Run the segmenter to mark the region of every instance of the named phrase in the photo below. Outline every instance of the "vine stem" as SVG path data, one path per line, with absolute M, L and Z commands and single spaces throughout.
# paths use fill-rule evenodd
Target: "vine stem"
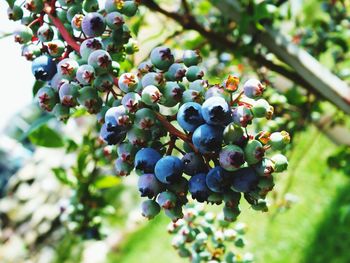
M 44 12 L 48 15 L 54 25 L 55 25 L 65 41 L 67 42 L 67 44 L 77 52 L 80 53 L 80 46 L 74 39 L 66 29 L 61 21 L 55 14 L 55 1 L 52 1 L 51 4 L 46 3 L 44 8 Z
M 169 145 L 167 150 L 166 155 L 171 155 L 173 150 L 174 149 L 177 137 L 172 135 L 170 139 Z

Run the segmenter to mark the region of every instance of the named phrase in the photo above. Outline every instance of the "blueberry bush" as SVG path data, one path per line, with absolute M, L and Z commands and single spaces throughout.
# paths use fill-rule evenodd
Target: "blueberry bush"
M 240 203 L 244 200 L 254 210 L 266 212 L 268 208 L 267 195 L 274 189 L 276 177 L 288 169 L 287 151 L 293 147 L 290 136 L 304 129 L 306 123 L 316 122 L 324 111 L 320 101 L 328 100 L 346 113 L 349 108 L 337 99 L 344 95 L 328 96 L 335 88 L 327 83 L 321 92 L 301 74 L 298 67 L 290 69 L 286 66 L 288 59 L 281 65 L 268 59 L 268 50 L 263 46 L 265 29 L 283 22 L 284 16 L 276 11 L 282 1 L 269 1 L 254 4 L 243 0 L 236 9 L 251 15 L 241 18 L 240 23 L 220 15 L 219 9 L 232 7 L 224 1 L 182 1 L 178 12 L 168 11 L 152 0 L 139 1 L 135 0 L 78 1 L 64 0 L 28 0 L 23 4 L 13 0 L 7 0 L 9 19 L 19 22 L 13 37 L 22 46 L 22 54 L 32 65 L 32 73 L 37 81 L 32 91 L 45 117 L 36 123 L 28 136 L 33 144 L 49 147 L 65 147 L 67 153 L 76 153 L 76 163 L 70 167 L 57 167 L 52 170 L 58 179 L 73 190 L 68 211 L 64 209 L 65 222 L 69 229 L 87 239 L 101 239 L 102 217 L 106 214 L 110 204 L 105 195 L 106 189 L 118 185 L 129 175 L 137 178 L 137 190 L 143 199 L 139 211 L 145 218 L 152 219 L 162 211 L 171 221 L 169 232 L 176 235 L 173 244 L 181 257 L 189 258 L 193 262 L 252 262 L 251 254 L 242 256 L 233 251 L 232 242 L 236 248 L 244 247 L 242 224 L 231 225 L 240 215 Z M 182 30 L 170 34 L 170 42 L 190 28 L 199 34 L 185 42 L 168 44 L 168 39 L 154 46 L 147 57 L 135 63 L 137 53 L 146 53 L 141 45 L 135 40 L 148 14 L 143 9 L 143 5 L 170 18 L 182 26 Z M 62 140 L 56 131 L 44 123 L 54 115 L 63 125 L 74 119 L 91 114 L 94 120 L 79 144 L 72 140 Z M 306 34 L 298 35 L 297 43 L 306 48 L 313 48 L 313 56 L 320 56 L 327 49 L 323 46 L 315 47 L 314 43 L 325 40 L 344 46 L 339 38 L 326 37 L 317 32 L 317 41 L 310 42 Z M 276 72 L 297 84 L 286 92 L 277 90 L 266 67 Z M 221 211 L 216 213 L 206 212 L 199 203 L 207 203 L 211 210 L 217 205 Z M 333 12 L 334 22 L 346 19 L 343 13 Z M 259 77 L 245 76 L 245 68 Z M 248 59 L 247 66 L 236 62 L 244 58 Z M 344 56 L 337 55 L 336 61 L 344 62 Z M 113 170 L 113 176 L 104 174 L 106 169 Z M 212 61 L 212 52 L 220 61 Z M 230 68 L 231 60 L 238 64 Z M 336 27 L 331 23 L 329 30 Z M 208 11 L 215 6 L 215 11 Z

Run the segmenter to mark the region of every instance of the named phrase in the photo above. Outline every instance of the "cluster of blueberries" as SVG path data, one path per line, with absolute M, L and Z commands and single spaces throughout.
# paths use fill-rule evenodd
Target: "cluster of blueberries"
M 104 8 L 100 8 L 98 0 L 73 1 L 69 0 L 48 1 L 38 0 L 27 0 L 23 6 L 17 5 L 15 0 L 7 0 L 9 5 L 8 12 L 9 18 L 16 21 L 20 19 L 21 23 L 14 33 L 15 41 L 22 44 L 22 55 L 32 62 L 32 71 L 37 80 L 47 82 L 47 85 L 39 90 L 37 95 L 41 108 L 48 112 L 52 112 L 61 120 L 68 119 L 78 105 L 85 107 L 89 113 L 99 113 L 103 107 L 102 96 L 113 87 L 115 79 L 118 75 L 120 67 L 119 62 L 124 60 L 126 55 L 135 53 L 139 49 L 136 43 L 131 37 L 131 32 L 125 21 L 125 17 L 130 17 L 135 15 L 138 9 L 138 1 L 122 0 L 118 1 L 106 0 Z M 62 29 L 71 36 L 72 41 L 78 45 L 78 50 L 74 50 L 66 40 Z M 57 28 L 51 19 L 59 19 L 62 28 Z M 48 13 L 42 11 L 49 9 Z
M 213 263 L 225 262 L 226 263 L 249 263 L 253 262 L 253 255 L 250 253 L 245 253 L 241 251 L 245 244 L 244 236 L 246 232 L 246 225 L 242 223 L 236 223 L 233 227 L 229 222 L 225 221 L 223 213 L 216 215 L 207 211 L 200 205 L 186 205 L 184 209 L 184 217 L 176 222 L 169 223 L 168 232 L 174 236 L 172 242 L 173 247 L 176 249 L 180 257 L 189 258 L 192 263 L 208 262 Z M 231 249 L 234 244 L 235 250 Z
M 115 164 L 117 175 L 129 175 L 134 168 L 139 175 L 138 186 L 141 196 L 149 198 L 142 203 L 142 212 L 145 217 L 152 218 L 163 208 L 166 214 L 174 221 L 182 217 L 182 206 L 188 202 L 187 193 L 199 202 L 206 202 L 218 204 L 225 202 L 224 210 L 225 220 L 234 221 L 240 212 L 238 206 L 242 194 L 255 209 L 266 210 L 265 196 L 274 186 L 272 173 L 284 172 L 288 164 L 286 157 L 278 153 L 269 158 L 264 154 L 268 150 L 281 150 L 288 144 L 290 139 L 287 132 L 260 132 L 255 135 L 248 134 L 247 126 L 252 123 L 253 118 L 271 118 L 273 109 L 266 100 L 260 98 L 265 88 L 257 79 L 248 79 L 240 90 L 238 77 L 229 76 L 222 84 L 211 85 L 203 79 L 204 74 L 198 63 L 202 60 L 197 51 L 185 50 L 180 59 L 175 60 L 173 52 L 168 47 L 161 46 L 152 50 L 149 61 L 140 64 L 136 73 L 123 73 L 118 80 L 118 87 L 124 93 L 119 106 L 114 106 L 107 110 L 101 132 L 101 137 L 109 144 L 117 144 L 118 157 Z M 177 109 L 177 114 L 170 116 L 160 113 L 171 106 Z M 171 155 L 173 149 L 184 156 L 180 158 L 175 154 Z M 175 139 L 181 139 L 184 144 L 180 146 Z
M 197 202 L 225 203 L 223 210 L 226 220 L 234 221 L 240 212 L 238 205 L 242 194 L 254 209 L 267 210 L 265 198 L 274 185 L 272 173 L 284 172 L 288 164 L 286 157 L 278 153 L 269 158 L 265 154 L 267 150 L 280 151 L 288 144 L 290 139 L 287 132 L 254 132 L 247 129 L 254 118 L 272 119 L 273 108 L 261 97 L 266 87 L 256 79 L 250 79 L 240 86 L 238 77 L 228 76 L 222 83 L 211 85 L 204 78 L 204 71 L 197 65 L 202 61 L 199 52 L 187 49 L 179 59 L 175 59 L 173 51 L 167 47 L 161 46 L 153 49 L 149 60 L 140 64 L 136 72 L 123 73 L 119 77 L 119 62 L 128 54 L 137 51 L 137 47 L 130 37 L 130 31 L 125 22 L 125 16 L 134 16 L 138 8 L 138 1 L 126 0 L 106 0 L 104 8 L 100 10 L 98 0 L 71 1 L 65 0 L 51 1 L 27 0 L 24 6 L 25 12 L 12 0 L 6 0 L 9 4 L 9 18 L 22 21 L 22 25 L 15 33 L 15 40 L 23 45 L 23 55 L 32 62 L 32 71 L 36 78 L 48 84 L 36 92 L 41 108 L 54 114 L 61 120 L 67 119 L 77 108 L 84 107 L 90 113 L 97 114 L 98 122 L 102 124 L 100 136 L 108 145 L 116 145 L 118 155 L 114 165 L 117 175 L 129 175 L 134 168 L 139 175 L 138 185 L 141 196 L 149 198 L 141 204 L 144 217 L 153 218 L 163 209 L 174 222 L 183 216 L 182 206 L 188 202 L 188 191 Z M 178 111 L 175 115 L 166 115 L 174 108 Z M 74 42 L 70 44 L 68 34 Z M 178 154 L 184 155 L 179 159 Z

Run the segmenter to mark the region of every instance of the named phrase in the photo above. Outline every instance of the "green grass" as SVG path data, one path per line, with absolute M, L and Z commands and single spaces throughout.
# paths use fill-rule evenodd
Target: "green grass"
M 254 254 L 257 262 L 289 262 L 293 263 L 298 262 L 330 262 L 341 263 L 350 262 L 350 253 L 346 253 L 350 245 L 350 232 L 347 227 L 349 222 L 341 222 L 339 213 L 341 205 L 350 204 L 350 197 L 347 193 L 349 188 L 348 179 L 339 172 L 330 171 L 326 164 L 326 158 L 334 151 L 335 147 L 330 141 L 313 128 L 297 137 L 298 146 L 291 155 L 289 174 L 280 174 L 276 182 L 276 191 L 270 195 L 276 195 L 278 200 L 284 191 L 298 196 L 298 202 L 285 212 L 275 213 L 276 209 L 272 208 L 269 213 L 261 213 L 254 211 L 247 206 L 243 206 L 240 221 L 247 223 L 249 227 L 246 238 L 248 242 L 246 249 Z M 171 238 L 166 231 L 166 226 L 169 221 L 163 217 L 159 217 L 154 221 L 152 221 L 139 231 L 129 237 L 119 251 L 110 255 L 110 262 L 127 263 L 141 262 L 146 263 L 156 263 L 166 262 L 170 263 L 187 262 L 178 257 L 170 244 Z

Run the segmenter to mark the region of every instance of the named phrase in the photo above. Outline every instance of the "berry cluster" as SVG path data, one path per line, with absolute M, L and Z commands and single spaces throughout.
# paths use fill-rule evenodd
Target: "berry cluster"
M 242 254 L 239 250 L 245 246 L 244 236 L 246 231 L 246 226 L 241 223 L 236 224 L 233 228 L 230 223 L 224 220 L 224 216 L 222 213 L 216 216 L 212 213 L 205 211 L 202 206 L 197 205 L 195 206 L 186 206 L 184 210 L 184 218 L 169 224 L 168 228 L 168 232 L 174 236 L 172 243 L 174 248 L 178 251 L 178 254 L 182 257 L 190 259 L 192 263 L 203 262 L 220 263 L 218 262 L 233 263 L 248 263 L 253 261 L 253 256 L 249 253 Z M 235 246 L 237 251 L 232 252 L 231 243 Z
M 104 8 L 100 8 L 98 0 L 73 1 L 69 0 L 50 1 L 38 0 L 26 0 L 23 9 L 12 0 L 7 0 L 9 5 L 8 14 L 11 20 L 20 20 L 21 24 L 14 33 L 15 41 L 22 44 L 22 55 L 32 62 L 32 72 L 37 80 L 46 82 L 46 85 L 37 92 L 37 98 L 42 109 L 49 112 L 53 111 L 58 118 L 64 120 L 68 118 L 77 106 L 82 105 L 89 113 L 99 113 L 103 108 L 103 99 L 108 93 L 113 92 L 112 88 L 119 72 L 119 62 L 124 60 L 126 54 L 132 54 L 138 50 L 136 43 L 131 38 L 131 33 L 125 22 L 125 18 L 135 15 L 138 9 L 138 1 L 128 0 L 106 0 Z
M 117 145 L 118 158 L 115 163 L 115 169 L 118 175 L 129 175 L 134 168 L 139 175 L 138 187 L 142 197 L 148 198 L 142 205 L 142 212 L 145 217 L 152 218 L 163 208 L 166 214 L 174 221 L 182 217 L 182 206 L 188 202 L 187 193 L 199 202 L 206 202 L 218 204 L 225 202 L 224 212 L 226 221 L 234 221 L 240 212 L 238 206 L 242 192 L 247 201 L 257 210 L 267 210 L 265 198 L 274 185 L 272 174 L 282 172 L 287 168 L 288 163 L 285 156 L 277 154 L 268 159 L 265 153 L 268 149 L 281 150 L 288 144 L 290 139 L 287 132 L 283 132 L 249 134 L 247 128 L 254 118 L 271 118 L 273 109 L 266 100 L 260 98 L 265 88 L 258 80 L 250 79 L 239 90 L 239 80 L 231 75 L 221 84 L 211 85 L 203 78 L 204 72 L 197 64 L 202 60 L 196 51 L 188 50 L 183 53 L 182 57 L 176 60 L 174 54 L 169 48 L 161 46 L 156 48 L 151 52 L 150 61 L 141 63 L 136 73 L 124 73 L 119 77 L 118 86 L 123 94 L 121 98 L 115 101 L 115 105 L 106 111 L 104 123 L 100 135 L 108 144 Z M 182 160 L 173 153 L 173 149 L 183 155 Z M 176 114 L 168 115 L 172 108 L 178 109 Z M 184 142 L 183 149 L 177 143 L 178 138 Z

